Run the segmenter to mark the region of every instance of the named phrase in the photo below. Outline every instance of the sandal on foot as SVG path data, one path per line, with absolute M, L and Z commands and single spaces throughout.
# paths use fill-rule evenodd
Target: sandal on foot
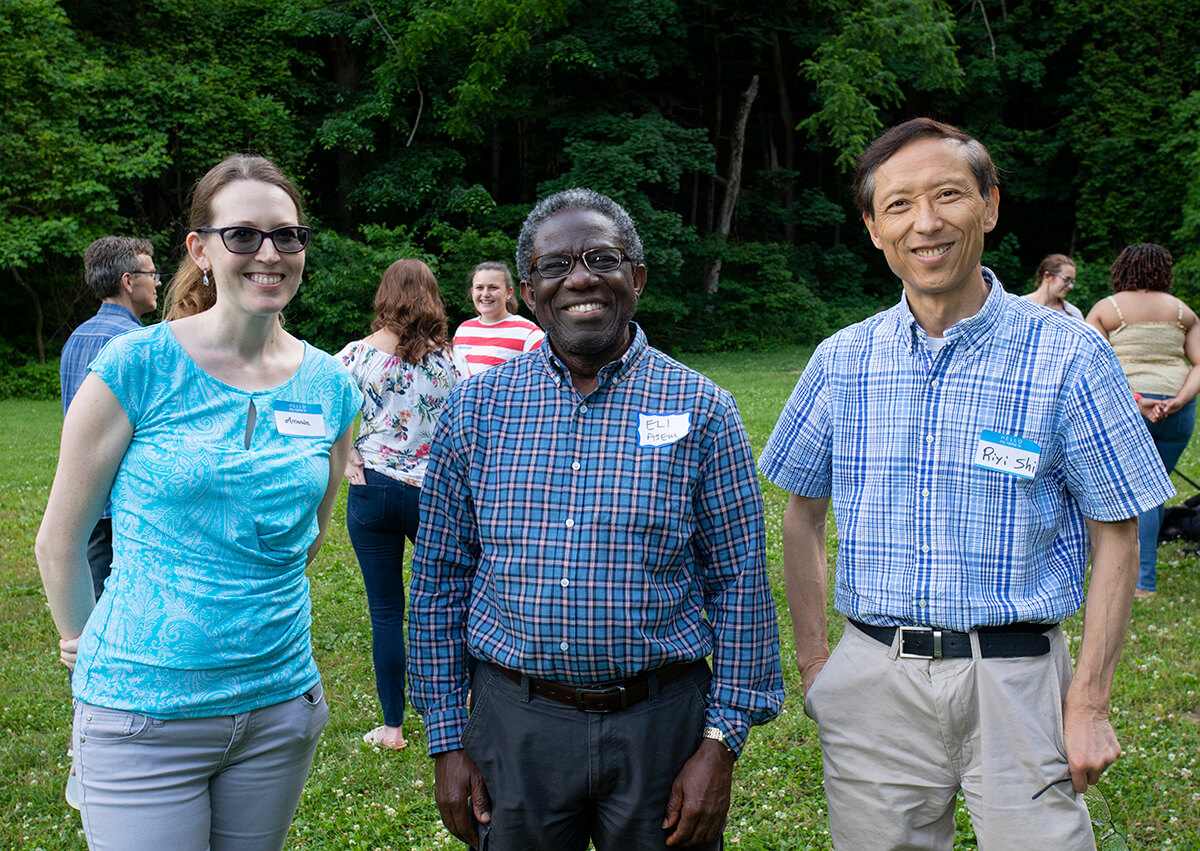
M 402 737 L 399 744 L 393 745 L 384 743 L 383 739 L 386 731 L 386 727 L 382 725 L 375 728 L 363 735 L 363 741 L 369 745 L 376 748 L 383 748 L 398 751 L 405 749 L 408 743 Z

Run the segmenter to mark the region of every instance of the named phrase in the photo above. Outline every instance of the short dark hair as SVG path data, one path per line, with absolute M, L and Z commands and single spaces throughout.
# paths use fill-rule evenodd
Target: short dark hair
M 523 281 L 530 281 L 531 273 L 532 245 L 538 229 L 549 218 L 559 212 L 572 209 L 583 209 L 598 212 L 613 222 L 624 250 L 634 266 L 644 265 L 643 246 L 632 219 L 622 206 L 607 196 L 586 188 L 573 188 L 553 194 L 539 201 L 526 218 L 518 239 L 516 257 L 518 273 Z
M 890 129 L 874 141 L 858 159 L 854 182 L 854 199 L 861 213 L 873 219 L 874 179 L 875 172 L 879 167 L 907 145 L 922 138 L 941 138 L 960 142 L 966 147 L 969 165 L 976 179 L 985 203 L 999 180 L 998 171 L 986 147 L 972 137 L 955 127 L 929 118 L 922 117 L 909 120 Z
M 1045 256 L 1037 267 L 1035 273 L 1034 284 L 1035 288 L 1040 287 L 1042 279 L 1047 273 L 1052 274 L 1057 273 L 1066 266 L 1074 266 L 1076 265 L 1072 259 L 1064 254 L 1056 253 Z
M 1127 246 L 1119 255 L 1110 269 L 1110 281 L 1113 293 L 1141 289 L 1169 292 L 1172 286 L 1172 271 L 1173 261 L 1170 252 L 1163 246 L 1151 243 L 1140 243 Z
M 92 242 L 84 253 L 84 274 L 86 283 L 102 301 L 118 295 L 120 280 L 124 273 L 137 270 L 139 255 L 153 256 L 153 244 L 144 239 L 115 236 L 106 236 Z

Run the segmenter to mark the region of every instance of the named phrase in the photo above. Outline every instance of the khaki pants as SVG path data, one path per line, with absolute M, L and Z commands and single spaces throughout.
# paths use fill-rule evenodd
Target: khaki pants
M 1060 628 L 1050 630 L 1051 653 L 1038 657 L 981 659 L 975 638 L 976 658 L 899 659 L 898 640 L 889 648 L 848 624 L 845 633 L 805 699 L 805 712 L 817 722 L 823 754 L 827 802 L 835 848 L 847 851 L 924 851 L 953 848 L 955 795 L 961 788 L 982 851 L 1033 848 L 1094 851 L 1095 843 L 1086 806 L 1067 783 L 1058 783 L 1034 801 L 1031 796 L 1048 783 L 1069 776 L 1062 731 L 1062 701 L 1072 675 L 1069 652 Z

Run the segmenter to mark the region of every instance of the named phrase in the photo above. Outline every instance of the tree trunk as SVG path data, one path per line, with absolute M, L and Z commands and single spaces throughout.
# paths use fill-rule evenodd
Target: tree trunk
M 731 231 L 733 216 L 740 192 L 742 166 L 745 144 L 745 132 L 751 107 L 757 95 L 759 78 L 756 74 L 741 97 L 731 136 L 731 150 L 723 199 L 718 227 L 723 241 L 727 239 Z M 704 291 L 711 297 L 718 291 L 722 261 L 718 256 L 710 266 Z
M 790 104 L 786 79 L 783 69 L 782 49 L 778 32 L 774 31 L 772 35 L 772 50 L 775 79 L 778 94 L 780 115 L 784 136 L 784 151 L 783 168 L 790 172 L 794 169 L 796 129 L 796 122 Z M 786 183 L 784 193 L 784 206 L 790 217 L 795 200 L 795 180 L 789 178 Z M 784 226 L 784 239 L 791 246 L 795 243 L 795 224 L 789 220 Z
M 35 320 L 34 328 L 38 362 L 43 364 L 46 360 L 45 344 L 43 336 L 44 317 L 40 300 L 36 292 L 22 277 L 16 268 L 11 269 L 13 277 L 19 286 L 25 290 L 30 296 L 34 306 Z

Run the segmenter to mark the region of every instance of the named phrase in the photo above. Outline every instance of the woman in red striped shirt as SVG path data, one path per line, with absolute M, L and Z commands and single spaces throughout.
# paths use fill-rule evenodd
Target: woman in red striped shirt
M 545 335 L 538 326 L 529 320 L 517 315 L 518 308 L 512 275 L 507 264 L 496 261 L 485 261 L 473 269 L 469 293 L 479 317 L 461 323 L 455 333 L 453 343 L 456 353 L 465 363 L 471 376 L 523 353 L 535 350 L 542 344 Z

